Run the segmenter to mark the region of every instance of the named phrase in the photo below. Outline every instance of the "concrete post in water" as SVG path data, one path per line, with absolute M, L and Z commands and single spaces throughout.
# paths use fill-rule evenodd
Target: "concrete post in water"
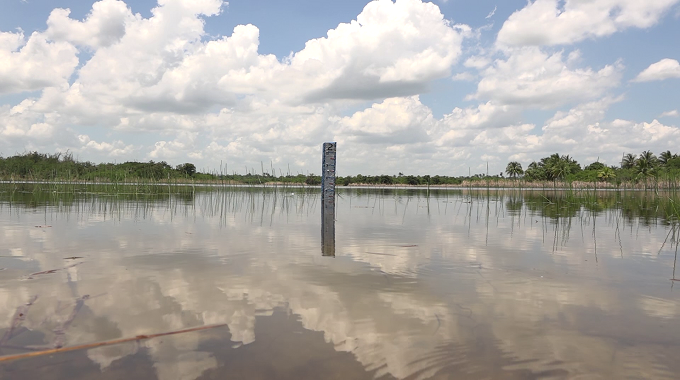
M 321 187 L 322 191 L 322 256 L 335 256 L 335 192 L 336 170 L 336 142 L 328 142 L 323 144 L 322 161 Z

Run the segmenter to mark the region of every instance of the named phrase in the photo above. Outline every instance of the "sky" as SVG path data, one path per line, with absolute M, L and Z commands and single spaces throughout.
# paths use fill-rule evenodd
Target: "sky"
M 542 0 L 524 1 L 402 0 L 348 1 L 200 0 L 104 0 L 95 2 L 68 0 L 2 0 L 0 7 L 0 155 L 5 157 L 30 151 L 71 153 L 78 159 L 96 162 L 165 161 L 172 165 L 191 162 L 200 170 L 244 173 L 276 170 L 277 174 L 320 173 L 322 142 L 338 142 L 338 175 L 377 174 L 461 175 L 502 172 L 510 160 L 524 165 L 553 153 L 569 154 L 584 165 L 597 161 L 617 165 L 624 153 L 680 151 L 680 0 Z

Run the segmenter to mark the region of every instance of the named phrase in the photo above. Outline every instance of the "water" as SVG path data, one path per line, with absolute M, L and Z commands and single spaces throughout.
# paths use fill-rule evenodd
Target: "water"
M 0 362 L 0 379 L 353 379 L 465 379 L 583 379 L 616 378 L 678 379 L 680 372 L 680 283 L 673 281 L 677 246 L 671 197 L 649 193 L 583 193 L 492 191 L 339 190 L 335 229 L 335 257 L 322 256 L 320 194 L 299 189 L 234 189 L 164 188 L 149 196 L 130 191 L 113 195 L 92 187 L 0 189 L 0 355 L 14 355 L 62 346 L 69 347 L 206 326 L 210 329 Z

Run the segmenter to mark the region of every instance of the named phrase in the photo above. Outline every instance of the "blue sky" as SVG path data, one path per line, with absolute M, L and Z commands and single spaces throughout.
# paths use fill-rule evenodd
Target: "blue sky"
M 260 162 L 302 173 L 318 172 L 320 145 L 325 141 L 339 141 L 339 174 L 403 173 L 457 175 L 483 171 L 500 172 L 511 159 L 526 164 L 552 153 L 570 154 L 584 164 L 597 160 L 616 165 L 623 152 L 679 150 L 680 142 L 680 47 L 680 0 L 503 1 L 437 1 L 403 0 L 353 1 L 242 1 L 196 0 L 129 1 L 5 0 L 0 13 L 0 151 L 4 156 L 31 150 L 48 152 L 69 150 L 81 159 L 95 161 L 164 160 L 172 164 L 195 162 L 199 168 L 217 169 L 222 161 L 238 172 L 261 167 Z

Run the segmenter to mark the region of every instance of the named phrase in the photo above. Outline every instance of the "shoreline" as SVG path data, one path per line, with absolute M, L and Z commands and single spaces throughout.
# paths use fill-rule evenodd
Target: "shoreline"
M 540 182 L 522 182 L 514 186 L 506 182 L 502 184 L 498 183 L 480 183 L 480 180 L 470 183 L 434 185 L 376 184 L 360 184 L 340 185 L 336 186 L 336 190 L 349 189 L 394 190 L 434 190 L 438 191 L 445 190 L 493 190 L 574 191 L 586 190 L 603 191 L 674 191 L 679 190 L 680 186 L 667 186 L 668 182 L 659 182 L 651 184 L 633 183 L 622 184 L 618 186 L 610 183 L 602 182 L 597 183 L 589 182 L 547 184 Z M 270 188 L 274 189 L 281 188 L 320 189 L 320 185 L 310 185 L 302 183 L 271 182 L 256 184 L 230 183 L 218 181 L 170 182 L 122 182 L 88 181 L 76 180 L 72 181 L 58 180 L 0 180 L 0 185 L 24 185 L 28 184 L 41 185 L 68 185 L 91 186 L 145 186 L 195 187 L 206 188 L 210 187 L 229 188 Z

